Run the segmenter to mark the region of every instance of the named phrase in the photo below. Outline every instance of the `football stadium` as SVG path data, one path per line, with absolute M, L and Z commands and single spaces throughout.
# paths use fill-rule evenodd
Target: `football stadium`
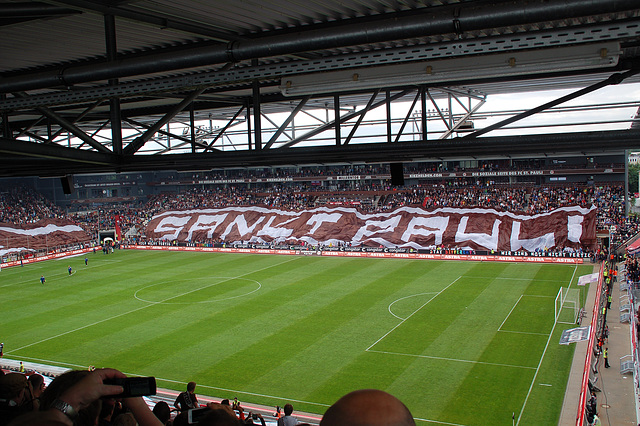
M 227 2 L 143 1 L 132 2 L 10 1 L 0 2 L 0 273 L 0 425 L 307 425 L 334 426 L 631 425 L 640 423 L 639 355 L 640 153 L 640 10 L 634 0 L 584 0 L 318 1 L 306 4 L 288 0 Z

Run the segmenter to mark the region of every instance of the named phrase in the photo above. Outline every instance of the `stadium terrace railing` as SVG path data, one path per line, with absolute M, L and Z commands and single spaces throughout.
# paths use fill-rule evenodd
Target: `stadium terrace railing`
M 594 361 L 593 357 L 597 331 L 602 318 L 602 297 L 604 262 L 602 262 L 600 268 L 595 301 L 593 309 L 588 342 L 579 397 L 577 418 L 576 419 L 576 426 L 582 426 L 585 424 L 587 396 L 590 391 L 589 386 L 591 378 L 591 374 L 594 370 Z

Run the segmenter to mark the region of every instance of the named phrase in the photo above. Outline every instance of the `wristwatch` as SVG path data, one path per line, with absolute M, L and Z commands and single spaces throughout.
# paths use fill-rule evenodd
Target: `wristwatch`
M 55 399 L 52 403 L 50 408 L 54 408 L 60 411 L 73 421 L 78 417 L 77 411 L 68 403 L 59 399 Z

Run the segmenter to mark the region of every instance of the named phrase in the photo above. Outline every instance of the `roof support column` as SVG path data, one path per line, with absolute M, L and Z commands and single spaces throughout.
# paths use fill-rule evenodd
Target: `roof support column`
M 112 97 L 110 100 L 110 115 L 112 139 L 112 151 L 117 154 L 122 154 L 122 133 L 120 100 L 116 97 Z M 109 62 L 115 62 L 117 55 L 116 33 L 115 24 L 115 16 L 108 14 L 104 16 L 106 51 L 107 58 Z M 110 79 L 108 82 L 110 86 L 116 86 L 118 83 L 118 78 Z
M 253 112 L 254 121 L 255 145 L 255 150 L 259 152 L 262 148 L 261 125 L 261 116 L 260 87 L 259 82 L 256 78 L 252 83 Z M 258 66 L 258 62 L 257 59 L 252 59 L 252 66 Z
M 194 153 L 196 152 L 196 136 L 195 115 L 194 106 L 192 102 L 190 105 L 189 113 L 190 121 L 190 129 L 191 135 L 190 139 L 191 145 L 191 152 Z
M 334 125 L 335 131 L 335 142 L 336 146 L 341 146 L 341 132 L 340 109 L 340 97 L 336 94 L 334 97 L 334 115 L 335 121 L 334 119 L 335 127 Z
M 386 91 L 385 89 L 386 109 L 386 114 L 387 142 L 390 143 L 392 142 L 392 131 L 391 114 L 391 110 L 390 91 L 388 88 Z
M 421 111 L 421 132 L 422 130 L 421 140 L 426 143 L 428 139 L 427 134 L 427 103 L 426 105 L 427 89 L 422 85 L 420 89 Z
M 13 139 L 9 122 L 8 118 L 8 114 L 5 110 L 2 115 L 2 134 L 4 138 L 9 139 Z M 0 100 L 6 100 L 6 94 L 1 94 L 0 96 Z

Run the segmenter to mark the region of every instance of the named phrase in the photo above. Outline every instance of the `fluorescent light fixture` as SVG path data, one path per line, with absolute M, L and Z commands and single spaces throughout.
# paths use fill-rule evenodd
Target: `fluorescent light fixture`
M 367 68 L 357 68 L 286 77 L 282 78 L 280 88 L 284 96 L 291 96 L 381 88 L 396 86 L 429 84 L 460 80 L 472 80 L 497 77 L 505 77 L 522 75 L 613 67 L 617 64 L 621 51 L 619 42 L 606 43 L 547 49 L 462 57 Z

